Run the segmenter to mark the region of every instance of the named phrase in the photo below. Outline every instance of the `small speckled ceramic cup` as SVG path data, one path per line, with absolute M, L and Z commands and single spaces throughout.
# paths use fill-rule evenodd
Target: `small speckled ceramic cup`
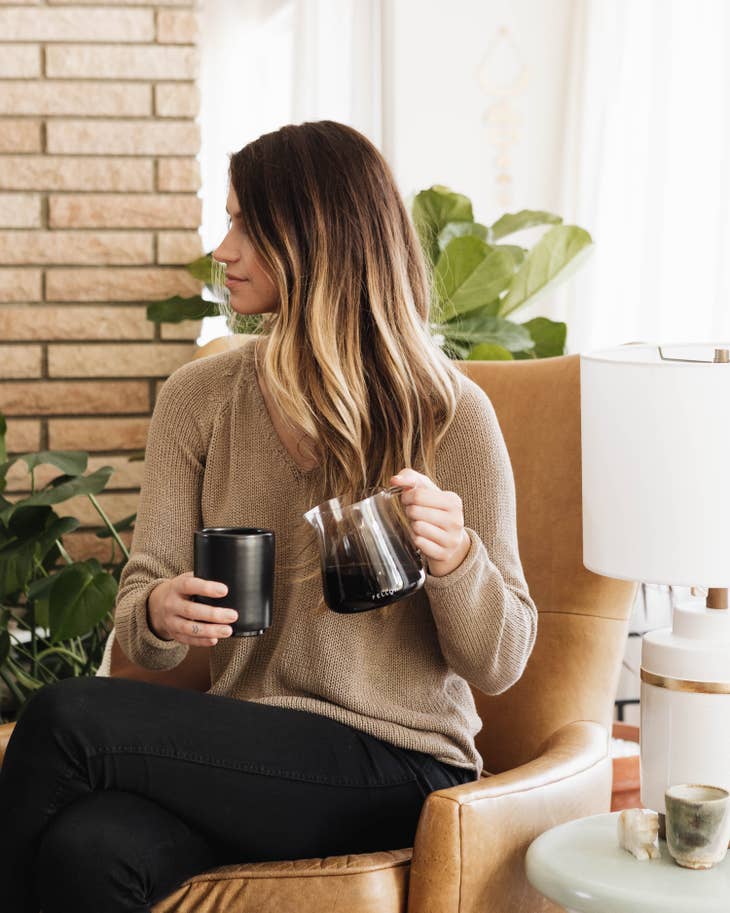
M 722 788 L 704 785 L 684 784 L 669 787 L 665 793 L 666 817 L 666 839 L 669 853 L 680 866 L 696 869 L 708 869 L 722 861 L 727 852 L 730 835 L 730 793 Z

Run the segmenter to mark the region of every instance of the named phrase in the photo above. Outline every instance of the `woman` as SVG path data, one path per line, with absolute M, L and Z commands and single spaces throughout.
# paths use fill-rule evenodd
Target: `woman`
M 28 703 L 11 740 L 0 780 L 0 880 L 5 908 L 16 913 L 146 910 L 191 875 L 224 863 L 314 857 L 412 846 L 420 810 L 428 792 L 479 778 L 483 765 L 473 740 L 481 726 L 468 683 L 490 694 L 504 691 L 521 675 L 535 640 L 536 617 L 517 551 L 513 474 L 495 413 L 485 393 L 453 367 L 428 335 L 428 279 L 419 244 L 386 163 L 370 141 L 349 127 L 326 121 L 285 127 L 254 141 L 231 158 L 228 233 L 214 255 L 225 266 L 231 309 L 241 314 L 266 314 L 266 333 L 235 350 L 186 364 L 168 378 L 153 410 L 131 557 L 122 574 L 116 608 L 116 635 L 127 656 L 147 669 L 173 669 L 193 646 L 210 646 L 211 689 L 206 694 L 117 678 L 69 679 L 45 688 Z M 401 484 L 411 535 L 429 563 L 423 589 L 385 609 L 344 616 L 323 608 L 320 575 L 296 572 L 311 543 L 302 514 L 334 494 L 356 497 L 371 487 Z M 193 530 L 203 526 L 257 526 L 275 529 L 277 548 L 273 625 L 262 636 L 230 639 L 234 611 L 192 602 L 193 595 L 222 596 L 224 586 L 192 575 Z

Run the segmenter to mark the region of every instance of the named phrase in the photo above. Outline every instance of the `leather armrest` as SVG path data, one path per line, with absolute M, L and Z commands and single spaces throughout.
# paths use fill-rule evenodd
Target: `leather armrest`
M 9 740 L 14 728 L 15 722 L 0 724 L 0 766 L 1 768 Z
M 610 810 L 612 769 L 608 732 L 596 722 L 577 721 L 560 728 L 543 744 L 540 756 L 520 767 L 470 783 L 430 793 L 423 806 L 416 835 L 411 866 L 408 913 L 533 913 L 562 910 L 537 893 L 526 880 L 524 861 L 526 850 L 534 838 L 557 823 Z

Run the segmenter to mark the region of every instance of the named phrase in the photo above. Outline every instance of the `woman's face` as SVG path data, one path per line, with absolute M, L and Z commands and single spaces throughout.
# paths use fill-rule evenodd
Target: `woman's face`
M 230 305 L 233 310 L 243 314 L 256 314 L 274 311 L 278 306 L 278 293 L 276 287 L 255 250 L 242 224 L 240 206 L 236 193 L 231 185 L 228 193 L 226 209 L 230 217 L 230 228 L 222 242 L 212 254 L 213 258 L 225 264 L 226 268 L 226 285 L 230 292 Z

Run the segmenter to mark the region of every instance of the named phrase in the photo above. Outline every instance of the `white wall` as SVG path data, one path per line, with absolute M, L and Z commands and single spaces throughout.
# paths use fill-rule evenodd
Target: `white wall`
M 393 167 L 404 196 L 439 182 L 471 196 L 478 220 L 492 222 L 504 211 L 525 208 L 555 209 L 559 206 L 566 88 L 566 68 L 569 57 L 570 26 L 574 0 L 384 0 L 384 94 L 384 152 Z

